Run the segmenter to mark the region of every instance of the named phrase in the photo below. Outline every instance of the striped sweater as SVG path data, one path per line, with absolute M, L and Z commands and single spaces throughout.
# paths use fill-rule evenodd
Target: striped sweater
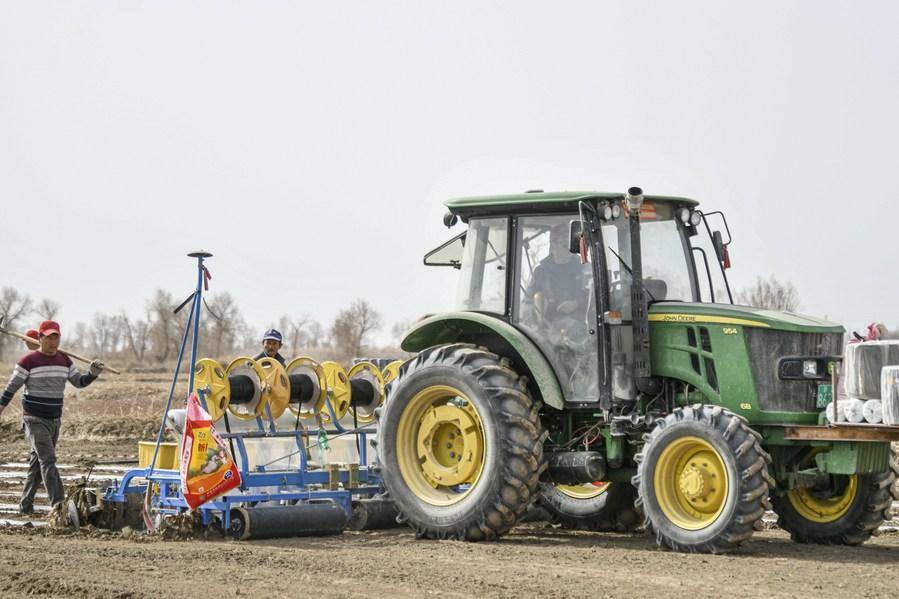
M 24 391 L 22 406 L 24 414 L 46 418 L 59 418 L 62 413 L 65 385 L 67 380 L 78 388 L 85 387 L 95 380 L 95 376 L 81 373 L 74 365 L 70 357 L 58 351 L 53 357 L 37 351 L 32 351 L 19 360 L 5 389 L 0 397 L 0 405 L 7 406 L 17 391 L 24 385 Z

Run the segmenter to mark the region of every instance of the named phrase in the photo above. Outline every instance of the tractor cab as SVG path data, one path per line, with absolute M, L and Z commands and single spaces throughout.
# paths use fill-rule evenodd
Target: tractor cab
M 425 264 L 460 269 L 455 307 L 460 311 L 481 312 L 506 321 L 533 341 L 554 369 L 567 406 L 593 407 L 637 399 L 638 391 L 634 372 L 635 340 L 645 348 L 648 344 L 645 310 L 637 310 L 638 329 L 634 327 L 635 272 L 642 284 L 639 291 L 646 303 L 668 302 L 731 301 L 722 260 L 716 259 L 709 264 L 708 253 L 723 257 L 727 250 L 720 234 L 711 232 L 695 201 L 684 198 L 652 196 L 641 197 L 637 218 L 630 218 L 625 194 L 583 192 L 547 193 L 540 192 L 509 196 L 450 199 L 445 223 L 451 226 L 461 219 L 469 229 L 426 255 Z M 638 229 L 640 252 L 634 252 L 634 228 Z M 647 351 L 640 360 L 648 361 Z

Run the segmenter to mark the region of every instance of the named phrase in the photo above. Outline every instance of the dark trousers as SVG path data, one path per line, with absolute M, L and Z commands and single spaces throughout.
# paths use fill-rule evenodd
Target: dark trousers
M 64 501 L 64 487 L 56 465 L 56 455 L 55 448 L 58 440 L 60 428 L 60 418 L 44 418 L 35 416 L 25 415 L 23 419 L 25 435 L 31 446 L 28 473 L 20 504 L 20 511 L 28 513 L 33 510 L 33 502 L 38 486 L 43 482 L 48 494 L 50 506 L 54 506 Z

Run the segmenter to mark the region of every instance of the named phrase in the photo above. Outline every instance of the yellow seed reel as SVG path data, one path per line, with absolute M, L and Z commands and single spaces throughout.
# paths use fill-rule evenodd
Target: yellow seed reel
M 398 376 L 400 367 L 405 363 L 401 360 L 395 360 L 385 366 L 382 372 L 382 375 L 385 386 L 392 381 Z
M 265 397 L 273 418 L 279 418 L 286 410 L 290 399 L 290 384 L 285 369 L 276 358 L 264 357 L 257 361 L 264 374 L 262 394 Z
M 383 404 L 384 400 L 384 382 L 382 374 L 374 364 L 370 362 L 364 361 L 353 366 L 348 373 L 348 377 L 351 381 L 355 379 L 360 379 L 367 380 L 372 386 L 375 391 L 374 397 L 369 405 L 353 405 L 353 399 L 351 394 L 351 401 L 350 410 L 360 423 L 369 423 L 373 421 L 375 409 Z
M 237 418 L 244 420 L 251 420 L 264 414 L 265 406 L 269 399 L 269 393 L 263 393 L 264 382 L 266 378 L 266 373 L 257 361 L 245 356 L 233 360 L 226 369 L 226 376 L 244 375 L 250 379 L 254 386 L 252 399 L 248 402 L 239 404 L 231 403 L 227 407 L 228 411 Z
M 306 401 L 299 403 L 290 403 L 288 406 L 291 412 L 303 419 L 309 419 L 320 413 L 324 409 L 328 386 L 325 377 L 325 372 L 321 365 L 312 358 L 305 356 L 300 356 L 288 363 L 286 370 L 288 377 L 293 374 L 304 374 L 311 380 L 313 387 L 312 397 Z
M 213 422 L 217 421 L 227 409 L 230 401 L 230 384 L 223 367 L 216 360 L 205 358 L 198 361 L 194 368 L 194 385 L 191 392 L 202 391 L 207 410 Z
M 321 364 L 324 373 L 327 389 L 327 393 L 334 411 L 334 414 L 337 420 L 341 420 L 347 412 L 350 405 L 350 400 L 351 390 L 349 380 L 346 372 L 341 364 L 331 361 L 326 361 Z M 321 410 L 322 421 L 327 422 L 331 422 L 331 416 L 328 410 Z

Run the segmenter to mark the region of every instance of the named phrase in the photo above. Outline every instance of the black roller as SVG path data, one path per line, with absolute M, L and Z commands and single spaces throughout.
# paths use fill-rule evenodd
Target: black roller
M 355 378 L 350 380 L 351 392 L 351 406 L 356 407 L 366 407 L 371 406 L 374 400 L 377 396 L 377 391 L 374 385 L 369 380 L 361 378 Z
M 315 392 L 315 386 L 311 377 L 306 374 L 297 373 L 288 375 L 290 386 L 290 403 L 303 403 L 309 401 Z
M 548 475 L 551 481 L 558 484 L 574 484 L 587 483 L 604 480 L 606 472 L 606 465 L 605 458 L 599 452 L 587 451 L 567 452 L 550 454 L 549 459 Z
M 276 538 L 299 536 L 320 536 L 340 534 L 346 525 L 347 515 L 344 509 L 337 503 L 326 501 L 327 502 L 301 503 L 290 506 L 273 506 L 231 509 L 231 535 L 238 540 Z
M 255 394 L 256 386 L 251 377 L 247 375 L 236 374 L 228 377 L 230 388 L 230 403 L 235 404 L 245 404 L 251 402 Z
M 352 501 L 352 515 L 347 523 L 347 529 L 358 531 L 396 528 L 401 526 L 396 520 L 398 513 L 393 502 L 389 500 L 373 498 L 375 499 L 356 500 Z

